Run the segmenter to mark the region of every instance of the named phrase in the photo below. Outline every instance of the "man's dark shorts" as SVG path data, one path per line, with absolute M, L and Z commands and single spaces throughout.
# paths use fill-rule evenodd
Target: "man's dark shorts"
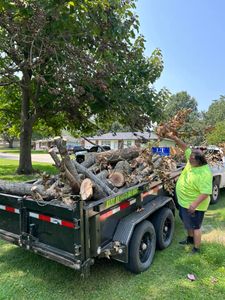
M 188 230 L 200 229 L 203 220 L 204 214 L 206 212 L 202 211 L 197 211 L 197 210 L 193 213 L 192 214 L 187 211 L 189 210 L 180 206 L 179 207 L 179 215 L 181 219 L 184 224 L 185 228 Z

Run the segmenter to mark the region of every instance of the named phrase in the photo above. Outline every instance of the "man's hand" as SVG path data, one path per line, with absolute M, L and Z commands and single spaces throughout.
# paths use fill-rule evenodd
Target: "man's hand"
M 208 194 L 200 194 L 196 200 L 190 204 L 189 209 L 188 207 L 188 212 L 190 213 L 194 213 L 196 209 L 202 201 L 204 201 L 208 196 Z
M 188 211 L 191 215 L 192 214 L 195 212 L 197 206 L 194 202 L 189 206 Z

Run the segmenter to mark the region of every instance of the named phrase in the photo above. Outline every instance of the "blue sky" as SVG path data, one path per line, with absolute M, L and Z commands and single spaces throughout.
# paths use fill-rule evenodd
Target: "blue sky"
M 140 33 L 143 34 L 146 40 L 146 55 L 150 56 L 152 51 L 156 48 L 162 49 L 164 64 L 164 70 L 159 80 L 155 84 L 156 88 L 167 87 L 172 93 L 176 93 L 180 91 L 186 91 L 198 101 L 198 109 L 206 111 L 213 100 L 219 99 L 220 95 L 225 95 L 225 0 L 219 0 L 137 0 L 137 7 L 136 11 L 139 16 L 140 22 Z

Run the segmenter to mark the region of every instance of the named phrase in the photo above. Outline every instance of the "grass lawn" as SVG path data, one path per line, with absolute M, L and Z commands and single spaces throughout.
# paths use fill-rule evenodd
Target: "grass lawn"
M 14 160 L 4 159 L 0 159 L 0 179 L 5 180 L 20 181 L 24 181 L 39 177 L 41 172 L 46 172 L 50 174 L 55 174 L 57 173 L 57 169 L 49 163 L 43 163 L 33 162 L 33 167 L 37 173 L 29 176 L 21 175 L 16 174 L 16 170 L 18 166 L 18 161 Z
M 225 291 L 225 191 L 222 191 L 220 200 L 218 204 L 211 206 L 206 214 L 203 226 L 203 241 L 201 255 L 190 256 L 190 246 L 182 246 L 177 243 L 184 237 L 184 232 L 178 216 L 176 218 L 176 227 L 174 239 L 172 244 L 169 248 L 162 251 L 157 251 L 152 265 L 148 271 L 138 275 L 134 275 L 125 270 L 122 263 L 106 259 L 98 260 L 91 269 L 91 274 L 89 278 L 84 279 L 80 278 L 79 274 L 68 268 L 5 242 L 0 240 L 0 299 L 44 299 L 48 300 L 53 299 L 91 299 L 127 299 L 143 300 L 152 299 L 175 299 L 179 300 L 192 299 L 224 299 Z M 187 273 L 195 274 L 197 280 L 192 282 L 187 279 Z M 0 170 L 0 179 L 2 179 L 3 170 Z M 38 164 L 40 168 L 47 166 L 44 164 Z M 10 168 L 8 165 L 7 171 L 10 176 Z M 10 166 L 13 161 L 9 161 Z

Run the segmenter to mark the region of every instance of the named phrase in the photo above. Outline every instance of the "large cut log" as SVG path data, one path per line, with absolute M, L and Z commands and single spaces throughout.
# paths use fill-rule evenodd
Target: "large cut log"
M 80 187 L 80 180 L 79 175 L 76 168 L 71 161 L 71 160 L 66 148 L 66 141 L 64 140 L 60 137 L 57 137 L 53 139 L 57 147 L 62 158 L 61 167 L 65 171 L 65 175 L 71 184 L 71 185 L 73 189 L 74 193 L 79 193 Z
M 116 172 L 120 172 L 126 176 L 127 175 L 131 174 L 132 170 L 132 169 L 129 163 L 127 163 L 129 162 L 125 160 L 123 161 L 119 161 L 115 166 L 114 171 Z
M 94 183 L 91 179 L 87 178 L 82 181 L 80 191 L 81 200 L 98 200 L 103 198 L 107 196 L 107 194 L 100 189 L 98 185 L 94 184 Z
M 109 175 L 109 182 L 114 186 L 119 188 L 123 186 L 125 183 L 125 176 L 120 172 L 113 172 L 113 173 Z
M 62 167 L 61 166 L 61 162 L 58 156 L 54 150 L 55 149 L 50 149 L 48 152 L 52 158 L 55 163 L 55 166 L 58 168 Z
M 111 174 L 110 173 L 109 178 L 110 184 L 111 182 L 113 186 L 118 188 L 122 187 L 125 183 L 126 182 L 126 178 L 131 174 L 132 170 L 132 169 L 129 163 L 125 160 L 117 162 L 117 163 Z
M 93 186 L 92 181 L 88 178 L 87 178 L 83 180 L 80 187 L 80 192 L 81 200 L 88 200 L 92 198 L 93 196 Z
M 139 155 L 139 153 L 140 149 L 136 147 L 130 147 L 132 148 L 128 148 L 116 150 L 112 150 L 96 154 L 96 162 L 101 163 L 115 163 L 121 160 L 131 160 Z
M 87 153 L 85 159 L 85 160 L 80 164 L 86 168 L 89 168 L 96 163 L 96 153 Z
M 72 161 L 74 165 L 78 171 L 78 172 L 82 173 L 87 177 L 91 179 L 95 184 L 95 185 L 100 187 L 98 188 L 103 191 L 101 192 L 108 194 L 106 195 L 111 195 L 115 193 L 104 183 L 95 175 L 86 168 L 81 165 L 75 161 L 74 160 Z
M 1 180 L 0 183 L 0 191 L 2 192 L 9 193 L 15 195 L 22 196 L 29 195 L 27 196 L 32 196 L 36 199 L 50 199 L 58 197 L 55 190 L 50 188 L 46 190 L 44 186 L 42 185 L 38 185 L 34 184 L 34 185 L 26 183 L 22 183 L 20 182 L 14 183 Z
M 25 195 L 32 195 L 32 190 L 31 192 L 32 185 L 27 183 L 15 182 L 9 182 L 1 180 L 0 181 L 0 190 L 1 192 L 10 193 L 12 194 L 24 196 Z M 42 185 L 43 189 L 39 190 L 39 192 L 43 191 L 44 189 L 44 187 Z

